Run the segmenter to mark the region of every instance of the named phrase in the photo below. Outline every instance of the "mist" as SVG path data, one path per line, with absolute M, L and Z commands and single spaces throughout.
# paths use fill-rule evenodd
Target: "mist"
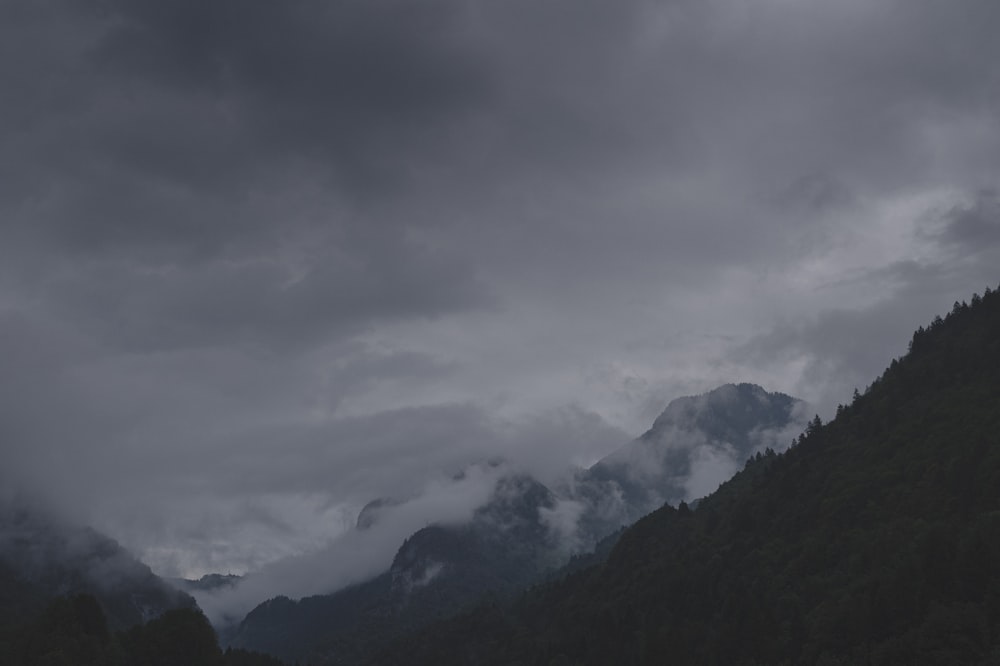
M 286 596 L 295 599 L 305 596 L 330 593 L 352 584 L 362 582 L 388 570 L 393 557 L 406 538 L 418 530 L 431 524 L 448 525 L 463 524 L 471 519 L 474 511 L 488 500 L 498 479 L 511 470 L 507 465 L 471 465 L 458 478 L 442 477 L 432 480 L 414 497 L 402 499 L 394 498 L 396 503 L 379 512 L 376 519 L 363 529 L 350 528 L 317 550 L 272 562 L 256 571 L 250 572 L 236 585 L 212 592 L 194 592 L 199 605 L 214 624 L 224 626 L 240 621 L 253 607 L 265 600 L 278 596 Z

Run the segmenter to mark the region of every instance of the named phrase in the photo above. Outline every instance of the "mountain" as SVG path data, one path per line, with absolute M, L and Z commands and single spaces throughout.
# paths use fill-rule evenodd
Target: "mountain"
M 770 393 L 755 384 L 724 385 L 702 395 L 678 398 L 671 402 L 645 433 L 576 475 L 570 494 L 587 508 L 581 518 L 582 539 L 589 545 L 620 526 L 629 524 L 662 505 L 694 500 L 708 494 L 738 471 L 749 457 L 768 449 L 783 450 L 804 427 L 805 403 L 782 393 Z
M 13 626 L 0 627 L 0 658 L 5 666 L 73 665 L 78 666 L 283 666 L 283 662 L 267 655 L 231 649 L 222 652 L 211 624 L 199 610 L 190 608 L 172 609 L 144 624 L 133 626 L 126 630 L 113 631 L 97 599 L 89 593 L 58 597 L 49 602 L 41 612 L 23 618 Z
M 1000 664 L 1000 488 L 1000 293 L 989 290 L 914 333 L 909 350 L 825 426 L 816 417 L 787 452 L 755 455 L 737 475 L 692 509 L 686 504 L 662 507 L 626 529 L 605 561 L 528 592 L 512 604 L 490 603 L 400 641 L 364 663 L 375 664 L 728 664 Z
M 282 666 L 282 662 L 269 656 L 238 649 L 222 651 L 213 628 L 190 596 L 172 587 L 110 538 L 90 528 L 62 521 L 33 505 L 11 501 L 0 506 L 0 663 L 21 666 L 44 664 L 88 664 L 114 666 L 151 663 L 161 666 Z M 232 577 L 210 576 L 193 583 L 205 585 L 229 584 Z
M 21 504 L 11 504 L 0 507 L 0 625 L 40 611 L 55 597 L 90 593 L 96 598 L 112 629 L 119 629 L 143 623 L 171 609 L 195 607 L 194 599 L 165 582 L 112 539 L 92 529 L 60 521 L 34 508 Z
M 204 575 L 198 579 L 176 578 L 166 578 L 165 580 L 172 586 L 189 594 L 209 592 L 213 592 L 236 586 L 242 581 L 243 577 L 239 575 L 211 573 Z
M 463 525 L 429 525 L 410 536 L 399 549 L 389 570 L 371 581 L 331 594 L 295 600 L 275 598 L 255 608 L 228 638 L 232 646 L 268 652 L 289 660 L 308 659 L 314 663 L 353 664 L 393 637 L 454 614 L 490 595 L 502 599 L 550 577 L 563 565 L 578 568 L 606 557 L 621 527 L 668 500 L 679 502 L 692 490 L 683 480 L 711 468 L 719 483 L 734 472 L 755 452 L 770 446 L 791 427 L 800 432 L 794 420 L 800 401 L 748 384 L 724 386 L 702 396 L 678 399 L 671 403 L 649 431 L 588 470 L 577 473 L 572 482 L 552 490 L 527 474 L 509 474 L 499 479 L 488 502 L 476 511 L 471 521 Z M 357 519 L 357 530 L 367 530 L 398 502 L 381 498 L 366 505 Z
M 435 620 L 447 617 L 482 598 L 488 591 L 503 593 L 523 588 L 563 562 L 558 540 L 544 520 L 545 510 L 554 508 L 557 500 L 549 489 L 527 475 L 508 475 L 499 479 L 488 503 L 476 510 L 470 523 L 459 525 L 429 525 L 410 536 L 400 547 L 388 571 L 370 581 L 327 595 L 319 595 L 295 601 L 282 597 L 267 601 L 250 612 L 229 639 L 231 646 L 271 653 L 289 661 L 307 659 L 313 663 L 350 664 L 381 645 L 385 640 Z

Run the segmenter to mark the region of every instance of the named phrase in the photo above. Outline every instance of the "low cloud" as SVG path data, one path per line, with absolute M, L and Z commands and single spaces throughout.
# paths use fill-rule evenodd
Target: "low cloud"
M 687 501 L 702 498 L 713 492 L 724 482 L 733 476 L 742 466 L 737 462 L 738 454 L 732 447 L 723 443 L 713 446 L 703 446 L 695 449 L 690 460 L 690 472 L 682 481 L 681 485 L 684 489 Z
M 185 423 L 140 419 L 123 425 L 99 446 L 116 460 L 113 468 L 91 448 L 81 450 L 78 456 L 53 462 L 51 446 L 7 450 L 11 464 L 5 470 L 11 488 L 30 487 L 57 505 L 74 505 L 74 518 L 114 535 L 163 575 L 196 577 L 208 572 L 241 573 L 260 569 L 300 552 L 313 552 L 351 529 L 361 506 L 379 497 L 408 502 L 386 513 L 411 518 L 390 534 L 383 529 L 365 537 L 348 536 L 344 547 L 380 548 L 380 556 L 366 561 L 388 561 L 412 524 L 451 518 L 446 506 L 433 503 L 435 497 L 451 498 L 462 513 L 474 507 L 459 494 L 474 487 L 471 481 L 453 487 L 439 480 L 498 457 L 548 483 L 565 474 L 569 466 L 598 458 L 630 438 L 628 434 L 607 424 L 597 415 L 573 406 L 520 419 L 500 419 L 471 404 L 449 404 L 380 412 L 364 416 L 319 418 L 308 424 L 271 424 L 268 413 L 260 413 L 262 424 L 227 433 L 208 432 L 210 416 Z M 63 410 L 64 421 L 51 431 L 53 438 L 72 437 L 74 412 Z M 23 414 L 6 424 L 37 433 L 35 419 Z M 72 391 L 52 406 L 54 410 L 81 398 Z M 257 388 L 247 388 L 248 407 L 253 407 Z M 163 424 L 160 433 L 144 429 L 155 422 Z M 166 393 L 160 404 L 179 398 Z M 208 437 L 217 443 L 205 449 Z M 207 400 L 211 395 L 184 398 Z
M 539 508 L 539 517 L 542 524 L 548 527 L 552 534 L 559 550 L 565 555 L 579 552 L 589 546 L 582 538 L 579 529 L 579 522 L 586 508 L 584 503 L 573 499 L 561 498 L 556 500 L 555 505 L 550 508 L 544 506 Z
M 952 208 L 944 217 L 945 226 L 939 233 L 939 238 L 942 242 L 955 245 L 964 252 L 979 253 L 994 250 L 1000 243 L 1000 197 L 995 191 L 987 190 L 982 192 L 969 204 Z
M 215 625 L 224 625 L 237 622 L 261 601 L 280 595 L 296 598 L 304 596 L 329 593 L 351 584 L 361 582 L 387 570 L 396 552 L 405 539 L 418 530 L 431 524 L 461 524 L 471 519 L 475 509 L 485 504 L 493 492 L 499 478 L 511 471 L 506 465 L 471 465 L 458 477 L 438 477 L 425 484 L 416 494 L 380 512 L 377 519 L 364 529 L 349 529 L 314 551 L 278 560 L 250 573 L 235 586 L 212 592 L 201 592 L 194 594 L 200 605 Z
M 980 292 L 994 281 L 992 260 L 1000 256 L 1000 252 L 982 246 L 982 255 L 967 257 L 964 270 L 959 271 L 949 262 L 922 263 L 914 261 L 899 262 L 873 271 L 863 279 L 852 280 L 850 284 L 859 285 L 870 279 L 892 283 L 891 294 L 861 307 L 824 309 L 813 316 L 779 323 L 727 352 L 727 361 L 739 366 L 756 366 L 781 365 L 794 369 L 794 379 L 786 389 L 810 402 L 825 419 L 833 418 L 837 404 L 848 404 L 855 388 L 863 390 L 896 358 L 906 353 L 909 339 L 918 327 L 928 325 L 933 318 L 950 310 L 953 302 L 970 298 L 973 292 Z M 977 276 L 983 281 L 971 289 L 966 281 L 971 274 Z M 948 230 L 953 228 L 955 217 L 950 213 Z

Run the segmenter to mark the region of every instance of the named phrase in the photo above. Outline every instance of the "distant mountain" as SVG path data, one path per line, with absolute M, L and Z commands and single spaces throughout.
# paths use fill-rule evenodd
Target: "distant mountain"
M 242 580 L 242 576 L 230 574 L 224 574 L 213 573 L 204 575 L 200 578 L 196 579 L 176 578 L 168 578 L 164 580 L 178 589 L 191 594 L 202 592 L 210 592 L 235 586 Z
M 396 643 L 365 663 L 446 666 L 452 664 L 693 664 L 697 665 L 818 664 L 829 666 L 853 664 L 1000 664 L 1000 410 L 1000 292 L 987 291 L 913 334 L 910 351 L 825 425 L 815 418 L 787 452 L 755 455 L 736 476 L 692 509 L 686 504 L 662 507 L 625 530 L 605 561 L 529 592 L 513 604 L 489 603 Z
M 805 428 L 805 403 L 783 393 L 770 393 L 755 384 L 723 385 L 705 394 L 673 400 L 644 434 L 613 452 L 589 468 L 578 473 L 567 493 L 587 507 L 581 518 L 581 537 L 588 546 L 621 526 L 629 524 L 662 505 L 694 500 L 711 492 L 739 470 L 748 458 L 767 449 L 782 450 Z
M 255 608 L 228 638 L 232 646 L 268 652 L 286 659 L 328 664 L 352 664 L 382 645 L 388 639 L 453 614 L 490 595 L 503 599 L 554 574 L 565 563 L 574 569 L 607 556 L 620 528 L 667 501 L 681 502 L 692 490 L 684 481 L 710 465 L 716 485 L 738 469 L 755 452 L 777 444 L 776 437 L 792 440 L 786 429 L 802 430 L 794 421 L 800 401 L 747 384 L 725 386 L 704 395 L 672 401 L 649 431 L 588 470 L 577 473 L 572 482 L 552 490 L 525 473 L 500 477 L 489 501 L 475 512 L 471 521 L 463 525 L 430 525 L 414 533 L 401 545 L 389 570 L 372 580 L 335 593 L 296 600 L 275 598 Z M 357 519 L 357 530 L 367 530 L 399 502 L 381 498 L 366 505 Z M 584 552 L 610 534 L 593 555 Z
M 329 595 L 309 597 L 296 601 L 281 597 L 263 603 L 248 614 L 229 640 L 231 646 L 270 653 L 287 660 L 307 660 L 312 663 L 352 664 L 388 639 L 437 619 L 445 618 L 478 601 L 489 591 L 505 594 L 536 581 L 563 561 L 556 536 L 544 521 L 544 510 L 554 508 L 557 500 L 548 488 L 526 475 L 511 475 L 499 479 L 488 503 L 478 509 L 469 523 L 462 525 L 432 525 L 415 532 L 400 547 L 389 570 L 372 580 Z
M 0 506 L 0 625 L 39 612 L 55 597 L 88 593 L 96 598 L 112 629 L 119 629 L 143 623 L 171 609 L 195 607 L 194 599 L 165 582 L 113 540 L 92 529 L 59 521 L 36 509 L 22 505 Z

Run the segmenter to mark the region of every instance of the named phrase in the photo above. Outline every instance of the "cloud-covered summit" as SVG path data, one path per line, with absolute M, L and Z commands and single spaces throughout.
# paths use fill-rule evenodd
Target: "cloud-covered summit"
M 710 494 L 742 468 L 750 458 L 768 451 L 784 451 L 805 428 L 810 407 L 803 401 L 779 392 L 769 392 L 757 385 L 744 383 L 723 385 L 703 394 L 677 398 L 669 403 L 646 432 L 616 449 L 587 469 L 577 473 L 569 485 L 569 493 L 585 507 L 580 525 L 582 543 L 592 543 L 620 525 L 630 523 L 666 503 L 673 505 L 698 500 Z

